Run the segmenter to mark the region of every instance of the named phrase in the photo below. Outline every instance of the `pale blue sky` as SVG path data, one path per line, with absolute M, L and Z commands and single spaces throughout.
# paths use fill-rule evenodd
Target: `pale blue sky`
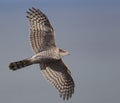
M 54 0 L 1 0 L 0 3 L 0 65 L 0 103 L 60 103 L 64 103 L 59 97 L 57 90 L 48 83 L 44 78 L 41 73 L 38 65 L 34 65 L 14 72 L 9 70 L 8 66 L 10 62 L 22 59 L 33 55 L 33 52 L 30 46 L 29 41 L 29 26 L 28 21 L 26 17 L 26 12 L 30 7 L 36 7 L 42 10 L 48 17 L 55 30 L 56 34 L 56 41 L 58 46 L 69 51 L 71 55 L 64 57 L 64 61 L 70 69 L 74 80 L 76 85 L 75 89 L 75 93 L 72 98 L 65 103 L 119 103 L 120 101 L 120 1 L 118 0 L 58 0 L 60 1 Z

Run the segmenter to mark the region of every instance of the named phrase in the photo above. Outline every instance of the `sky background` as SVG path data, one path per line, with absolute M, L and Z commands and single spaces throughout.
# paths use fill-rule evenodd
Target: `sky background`
M 58 0 L 60 1 L 54 0 L 0 0 L 0 103 L 120 103 L 120 0 Z M 14 72 L 9 70 L 8 66 L 10 62 L 20 60 L 24 58 L 32 56 L 33 52 L 30 46 L 29 41 L 29 25 L 28 21 L 26 17 L 26 11 L 32 7 L 36 7 L 43 11 L 48 17 L 51 23 L 55 30 L 56 34 L 56 39 L 57 45 L 61 48 L 69 51 L 71 55 L 67 56 L 63 58 L 65 63 L 70 69 L 72 73 L 72 76 L 75 82 L 75 92 L 72 98 L 68 101 L 64 101 L 59 98 L 58 91 L 45 80 L 41 73 L 38 65 L 34 65 Z

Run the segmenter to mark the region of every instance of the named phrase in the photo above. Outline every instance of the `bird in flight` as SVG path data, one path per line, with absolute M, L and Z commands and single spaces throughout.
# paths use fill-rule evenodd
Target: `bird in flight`
M 42 72 L 45 77 L 50 83 L 56 87 L 59 92 L 60 97 L 64 98 L 63 99 L 63 100 L 67 100 L 72 97 L 73 92 L 74 94 L 74 89 L 75 85 L 73 79 L 72 79 L 70 70 L 67 67 L 62 60 L 62 57 L 68 55 L 69 53 L 70 52 L 60 49 L 56 46 L 54 34 L 54 30 L 47 17 L 47 16 L 38 9 L 34 8 L 32 8 L 27 11 L 27 18 L 29 19 L 30 25 L 30 39 L 31 45 L 35 53 L 33 56 L 29 57 L 19 61 L 13 62 L 12 61 L 9 65 L 9 68 L 14 71 L 33 64 L 39 64 Z

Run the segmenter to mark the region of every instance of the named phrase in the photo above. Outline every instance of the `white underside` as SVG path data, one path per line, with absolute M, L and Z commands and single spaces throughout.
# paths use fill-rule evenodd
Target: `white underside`
M 42 59 L 56 59 L 57 60 L 61 58 L 59 53 L 59 49 L 55 48 L 57 49 L 51 49 L 44 51 L 38 53 L 31 57 L 32 62 L 33 61 L 37 61 L 36 62 L 41 60 Z

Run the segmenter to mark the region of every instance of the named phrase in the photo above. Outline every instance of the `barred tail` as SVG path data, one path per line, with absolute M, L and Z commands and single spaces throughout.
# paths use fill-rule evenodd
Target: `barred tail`
M 17 70 L 24 67 L 31 65 L 32 65 L 32 63 L 30 59 L 26 59 L 19 61 L 10 63 L 9 68 L 12 70 Z

